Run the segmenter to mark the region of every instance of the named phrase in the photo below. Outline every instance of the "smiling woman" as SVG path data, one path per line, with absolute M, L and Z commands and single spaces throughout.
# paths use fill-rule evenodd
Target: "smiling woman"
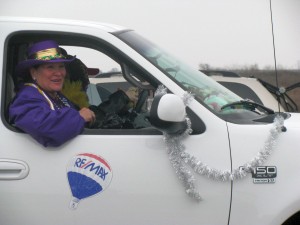
M 68 59 L 61 53 L 57 43 L 53 41 L 44 41 L 31 45 L 28 50 L 28 58 L 18 64 L 16 69 L 18 76 L 26 82 L 20 84 L 19 91 L 11 105 L 9 110 L 10 120 L 19 128 L 29 134 L 40 143 L 45 146 L 58 146 L 73 138 L 82 132 L 86 123 L 94 122 L 95 118 L 95 114 L 88 108 L 83 108 L 78 111 L 78 108 L 61 93 L 66 75 L 65 63 L 72 62 L 75 58 Z
M 48 63 L 40 65 L 31 68 L 30 70 L 30 74 L 31 74 L 34 81 L 36 81 L 43 90 L 48 92 L 49 95 L 54 98 L 56 96 L 56 92 L 61 91 L 61 90 L 63 86 L 64 79 L 66 75 L 66 70 L 64 64 L 65 63 Z

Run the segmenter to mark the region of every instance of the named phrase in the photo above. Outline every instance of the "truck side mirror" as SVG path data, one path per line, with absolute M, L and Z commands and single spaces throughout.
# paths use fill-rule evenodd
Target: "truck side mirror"
M 187 124 L 185 119 L 186 117 L 186 113 L 185 106 L 181 98 L 173 94 L 166 94 L 162 95 L 156 95 L 154 98 L 151 106 L 149 120 L 152 125 L 158 129 L 168 134 L 180 134 L 184 132 L 187 128 Z

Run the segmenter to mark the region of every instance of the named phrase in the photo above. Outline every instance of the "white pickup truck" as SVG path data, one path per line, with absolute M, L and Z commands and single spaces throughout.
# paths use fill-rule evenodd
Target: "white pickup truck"
M 0 81 L 1 114 L 0 133 L 0 225 L 100 224 L 113 225 L 153 224 L 192 225 L 206 224 L 257 225 L 299 224 L 300 196 L 300 113 L 276 113 L 253 102 L 245 101 L 202 73 L 190 68 L 132 30 L 113 25 L 91 22 L 33 18 L 16 18 L 0 17 L 0 70 L 2 74 Z M 55 40 L 61 45 L 70 48 L 76 47 L 92 53 L 77 57 L 84 62 L 96 61 L 100 65 L 105 62 L 98 55 L 103 55 L 119 65 L 123 75 L 130 85 L 138 88 L 141 93 L 156 93 L 150 110 L 146 112 L 153 126 L 145 128 L 117 129 L 95 129 L 85 128 L 83 133 L 60 147 L 54 148 L 45 148 L 32 139 L 29 135 L 16 128 L 9 122 L 8 107 L 14 96 L 14 86 L 17 82 L 15 71 L 16 64 L 24 59 L 25 51 L 30 43 L 48 39 Z M 133 109 L 141 113 L 142 106 L 151 96 L 142 94 L 138 101 L 139 109 Z

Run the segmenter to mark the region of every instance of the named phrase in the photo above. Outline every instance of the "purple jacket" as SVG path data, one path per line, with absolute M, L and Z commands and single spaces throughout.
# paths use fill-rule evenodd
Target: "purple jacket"
M 64 107 L 59 110 L 41 90 L 33 86 L 25 86 L 27 85 L 21 87 L 21 89 L 17 94 L 9 109 L 9 114 L 11 122 L 17 127 L 29 134 L 36 140 L 45 147 L 50 146 L 59 146 L 78 135 L 84 130 L 85 122 L 77 110 L 71 107 Z

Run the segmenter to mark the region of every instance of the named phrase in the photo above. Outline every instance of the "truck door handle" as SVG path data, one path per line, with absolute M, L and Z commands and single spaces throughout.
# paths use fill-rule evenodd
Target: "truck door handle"
M 23 179 L 27 177 L 29 173 L 29 167 L 27 163 L 19 160 L 5 159 L 1 159 L 0 157 L 0 180 L 18 180 Z

